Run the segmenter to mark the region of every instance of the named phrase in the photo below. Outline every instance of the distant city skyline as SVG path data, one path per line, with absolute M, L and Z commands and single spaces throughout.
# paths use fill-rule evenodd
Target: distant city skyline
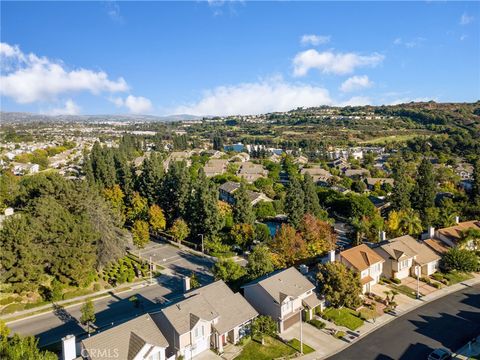
M 415 101 L 472 102 L 480 99 L 480 4 L 476 2 L 261 2 L 235 1 L 159 2 L 23 2 L 3 1 L 1 5 L 1 67 L 0 98 L 2 111 L 20 111 L 49 114 L 141 114 L 164 115 L 179 114 L 212 115 L 252 114 L 289 110 L 301 106 L 387 104 Z

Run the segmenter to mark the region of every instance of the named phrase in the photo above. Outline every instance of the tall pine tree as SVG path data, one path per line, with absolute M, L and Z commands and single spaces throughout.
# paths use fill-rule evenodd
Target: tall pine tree
M 253 211 L 246 187 L 244 182 L 242 182 L 239 188 L 234 192 L 235 203 L 233 207 L 233 217 L 234 223 L 238 224 L 243 223 L 253 225 L 255 220 L 255 216 Z
M 316 185 L 314 184 L 312 176 L 308 173 L 305 173 L 304 178 L 302 184 L 302 189 L 304 193 L 304 212 L 311 214 L 318 217 L 322 214 L 322 210 L 320 206 L 318 196 L 316 190 Z
M 424 157 L 417 170 L 417 174 L 416 183 L 414 191 L 412 195 L 412 204 L 414 208 L 419 211 L 422 215 L 425 214 L 426 209 L 434 206 L 435 194 L 436 196 L 435 182 L 433 170 L 433 166 L 429 160 Z
M 145 159 L 142 166 L 142 171 L 141 175 L 137 178 L 138 184 L 138 189 L 141 195 L 147 199 L 149 204 L 154 204 L 158 202 L 159 198 L 160 189 L 162 178 L 164 173 L 162 160 L 160 154 L 154 152 L 150 157 Z
M 169 169 L 163 180 L 160 195 L 160 207 L 164 210 L 168 225 L 171 226 L 176 219 L 181 218 L 185 218 L 186 214 L 186 209 L 190 191 L 190 180 L 189 173 L 186 164 L 183 160 L 182 162 L 172 162 L 169 167 Z
M 300 184 L 296 177 L 290 175 L 290 180 L 287 189 L 285 201 L 285 210 L 288 216 L 288 220 L 290 224 L 297 228 L 300 224 L 303 217 L 305 211 L 304 204 L 304 193 Z
M 406 167 L 405 163 L 402 158 L 396 165 L 393 170 L 394 185 L 392 193 L 390 198 L 393 209 L 398 211 L 401 210 L 406 210 L 411 207 L 410 196 L 410 188 L 406 174 Z
M 193 240 L 199 241 L 201 234 L 206 238 L 210 238 L 217 234 L 221 225 L 221 221 L 217 205 L 218 200 L 218 191 L 214 183 L 210 181 L 205 175 L 203 169 L 200 169 L 198 176 L 193 186 L 189 200 L 187 217 L 191 231 L 190 236 Z

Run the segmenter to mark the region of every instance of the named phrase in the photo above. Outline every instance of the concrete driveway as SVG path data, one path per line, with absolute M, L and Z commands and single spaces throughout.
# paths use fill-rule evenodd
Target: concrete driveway
M 328 334 L 324 331 L 316 328 L 308 323 L 302 322 L 303 338 L 303 342 L 316 350 L 316 355 L 319 358 L 323 357 L 329 354 L 334 350 L 338 349 L 343 340 L 339 340 Z M 300 340 L 300 323 L 296 323 L 280 335 L 283 339 L 288 340 L 295 338 Z
M 213 278 L 210 269 L 213 264 L 212 260 L 208 258 L 196 255 L 187 251 L 180 249 L 165 242 L 155 241 L 156 242 L 151 241 L 145 248 L 139 250 L 133 251 L 134 254 L 147 261 L 151 261 L 155 264 L 171 270 L 176 274 L 191 276 L 192 271 L 196 273 L 202 283 L 210 282 Z
M 419 283 L 419 290 L 422 295 L 428 295 L 436 291 L 437 291 L 437 289 L 421 281 Z M 412 277 L 408 277 L 406 278 L 401 280 L 401 283 L 415 291 L 417 290 L 417 279 L 416 279 Z

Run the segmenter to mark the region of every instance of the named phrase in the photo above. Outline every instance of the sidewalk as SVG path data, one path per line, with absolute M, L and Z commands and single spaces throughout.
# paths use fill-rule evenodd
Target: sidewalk
M 371 321 L 367 321 L 358 329 L 354 332 L 359 336 L 352 336 L 347 340 L 339 340 L 321 330 L 317 330 L 317 337 L 321 337 L 328 336 L 329 341 L 327 342 L 318 339 L 317 344 L 308 344 L 314 347 L 316 351 L 300 358 L 306 360 L 323 359 L 335 355 L 369 334 L 401 316 L 409 312 L 430 302 L 457 291 L 480 283 L 480 274 L 475 274 L 473 278 L 451 286 L 445 287 L 418 300 L 412 300 L 411 302 L 402 304 L 398 306 L 394 315 L 386 314 L 376 318 L 375 322 Z M 340 328 L 338 326 L 328 323 L 328 327 Z

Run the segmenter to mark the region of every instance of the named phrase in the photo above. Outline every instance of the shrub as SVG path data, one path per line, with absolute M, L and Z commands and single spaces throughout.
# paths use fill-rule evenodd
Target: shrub
M 437 282 L 433 283 L 432 281 L 431 285 L 436 288 L 438 289 L 441 288 L 441 284 Z
M 444 279 L 443 275 L 440 273 L 437 272 L 431 275 L 433 279 L 438 280 L 436 281 L 440 281 Z
M 318 329 L 322 329 L 326 327 L 326 323 L 322 321 L 315 319 L 313 319 L 307 322 Z
M 401 280 L 396 278 L 393 278 L 392 281 L 393 282 L 398 285 L 399 284 L 401 284 Z
M 340 339 L 346 336 L 346 333 L 343 331 L 337 331 L 334 336 L 335 337 L 338 339 Z
M 441 266 L 444 270 L 449 272 L 455 270 L 465 272 L 472 272 L 478 270 L 478 258 L 475 253 L 469 250 L 464 249 L 452 248 L 444 255 L 441 262 Z
M 96 293 L 97 292 L 101 290 L 101 285 L 99 283 L 95 283 L 93 287 L 93 289 Z
M 15 296 L 8 296 L 10 297 L 6 297 L 2 299 L 0 299 L 0 305 L 5 305 L 15 302 L 16 298 Z

